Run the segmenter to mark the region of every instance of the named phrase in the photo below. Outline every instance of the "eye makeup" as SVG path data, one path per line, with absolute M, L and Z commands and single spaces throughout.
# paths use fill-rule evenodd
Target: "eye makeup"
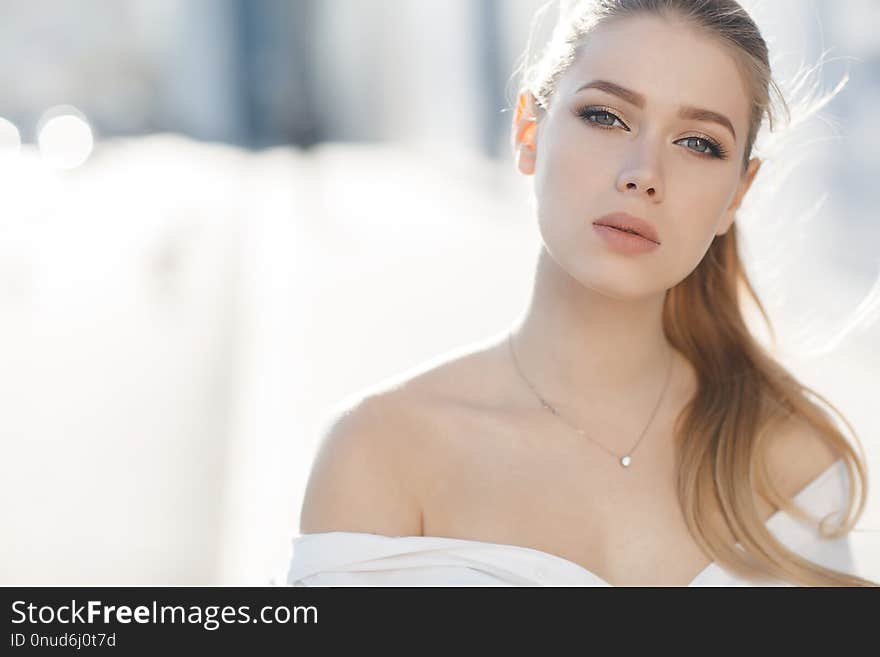
M 584 122 L 601 129 L 612 129 L 617 122 L 628 131 L 629 129 L 616 114 L 607 107 L 589 105 L 578 109 L 577 114 Z M 724 160 L 728 158 L 727 149 L 717 141 L 703 134 L 697 134 L 682 138 L 676 141 L 694 140 L 707 146 L 708 150 L 701 150 L 687 147 L 698 156 Z M 611 118 L 606 124 L 594 119 L 604 117 Z

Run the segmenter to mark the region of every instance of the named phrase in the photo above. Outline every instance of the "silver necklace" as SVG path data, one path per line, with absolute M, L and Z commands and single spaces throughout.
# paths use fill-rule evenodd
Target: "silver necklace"
M 648 421 L 639 438 L 627 454 L 620 456 L 610 451 L 603 445 L 588 435 L 582 428 L 576 427 L 560 415 L 557 410 L 538 393 L 521 370 L 513 348 L 512 334 L 508 332 L 508 343 L 511 356 L 516 369 L 520 376 L 544 407 L 573 429 L 579 434 L 589 439 L 609 454 L 619 461 L 620 465 L 625 468 L 629 467 L 632 461 L 632 456 L 650 426 L 663 399 L 667 390 L 671 376 L 673 355 L 670 351 L 670 358 L 664 387 Z

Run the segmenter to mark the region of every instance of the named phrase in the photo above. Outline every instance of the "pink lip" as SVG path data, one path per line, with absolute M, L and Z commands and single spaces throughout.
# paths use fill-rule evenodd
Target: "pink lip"
M 647 253 L 656 250 L 660 245 L 637 234 L 625 232 L 619 229 L 604 225 L 594 224 L 593 229 L 603 240 L 609 248 L 622 254 L 631 255 Z
M 615 212 L 603 216 L 593 221 L 593 224 L 599 226 L 608 226 L 624 231 L 628 230 L 637 232 L 641 237 L 658 245 L 660 244 L 659 236 L 654 228 L 648 221 L 625 213 Z

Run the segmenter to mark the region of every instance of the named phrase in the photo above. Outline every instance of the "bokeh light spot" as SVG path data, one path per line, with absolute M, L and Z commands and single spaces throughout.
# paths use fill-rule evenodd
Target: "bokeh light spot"
M 19 130 L 13 123 L 4 118 L 0 117 L 0 160 L 9 160 L 18 156 L 21 149 L 21 142 Z
M 59 109 L 54 108 L 45 114 L 38 129 L 38 142 L 42 159 L 51 167 L 57 169 L 73 169 L 83 164 L 88 158 L 93 150 L 94 142 L 92 131 L 86 119 L 74 108 Z

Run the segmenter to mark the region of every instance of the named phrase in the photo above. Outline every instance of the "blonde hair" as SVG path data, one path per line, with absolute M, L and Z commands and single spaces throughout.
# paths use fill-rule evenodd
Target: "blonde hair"
M 818 402 L 836 412 L 860 446 L 852 427 L 835 406 L 787 372 L 752 335 L 743 316 L 741 295 L 752 299 L 776 343 L 771 321 L 747 277 L 739 255 L 736 221 L 725 234 L 716 236 L 703 259 L 691 274 L 667 292 L 663 313 L 664 331 L 669 342 L 688 359 L 697 373 L 698 391 L 678 416 L 675 427 L 678 470 L 677 491 L 688 529 L 703 551 L 724 567 L 739 575 L 760 581 L 782 580 L 808 586 L 877 586 L 874 582 L 816 564 L 787 549 L 767 528 L 754 505 L 752 482 L 762 496 L 801 520 L 817 524 L 821 537 L 838 539 L 852 530 L 865 509 L 868 482 L 866 464 Z M 561 5 L 556 29 L 538 61 L 531 63 L 535 24 L 519 68 L 523 72 L 518 94 L 531 93 L 541 115 L 549 108 L 559 80 L 574 61 L 592 31 L 606 22 L 645 13 L 680 20 L 726 46 L 751 93 L 751 118 L 741 171 L 746 171 L 765 114 L 772 133 L 782 112 L 787 128 L 792 126 L 792 111 L 779 86 L 772 78 L 767 45 L 750 15 L 735 0 L 594 0 Z M 804 420 L 844 459 L 850 483 L 847 509 L 839 526 L 832 528 L 810 516 L 777 489 L 766 468 L 768 441 L 775 429 L 794 417 Z M 843 83 L 829 95 L 808 101 L 798 109 L 798 123 L 822 107 L 842 88 Z M 795 77 L 794 89 L 801 89 L 807 77 Z M 729 534 L 743 547 L 742 551 L 730 540 Z

